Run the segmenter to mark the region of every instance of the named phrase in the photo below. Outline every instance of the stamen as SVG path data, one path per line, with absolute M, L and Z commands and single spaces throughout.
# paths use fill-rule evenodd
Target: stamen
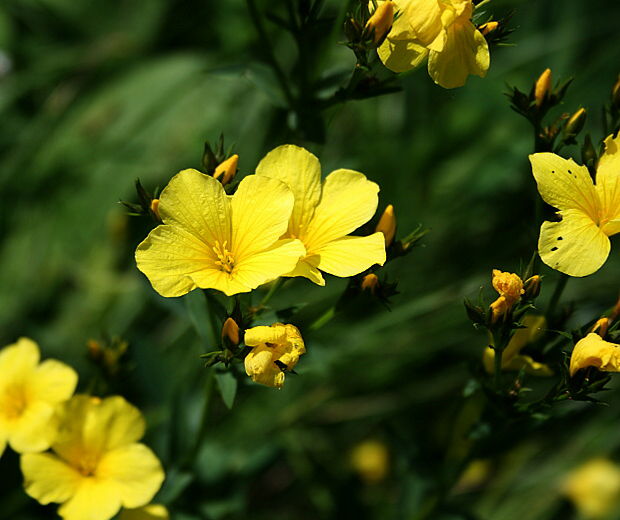
M 217 240 L 213 246 L 213 250 L 216 255 L 218 259 L 215 263 L 219 266 L 220 270 L 225 272 L 229 274 L 233 272 L 234 266 L 234 258 L 231 253 L 227 248 L 227 241 L 224 241 L 221 245 Z

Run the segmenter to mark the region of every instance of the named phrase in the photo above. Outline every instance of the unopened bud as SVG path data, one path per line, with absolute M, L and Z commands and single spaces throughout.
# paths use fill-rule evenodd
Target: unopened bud
M 103 349 L 99 342 L 93 339 L 87 340 L 87 347 L 88 353 L 91 359 L 95 361 L 99 361 L 103 356 Z
M 150 209 L 154 216 L 159 220 L 161 220 L 161 218 L 159 214 L 159 206 L 160 200 L 156 198 L 151 200 Z
M 583 145 L 581 151 L 582 157 L 582 161 L 584 165 L 588 165 L 590 163 L 594 164 L 597 158 L 597 154 L 594 146 L 591 139 L 590 134 L 586 134 Z
M 220 179 L 223 186 L 231 182 L 235 175 L 237 171 L 238 160 L 238 156 L 239 155 L 235 154 L 230 157 L 218 165 L 215 170 L 213 176 L 216 179 Z
M 362 32 L 362 28 L 355 18 L 347 18 L 344 23 L 344 32 L 346 37 L 349 42 L 356 42 L 360 40 Z
M 366 32 L 370 35 L 372 35 L 374 43 L 379 44 L 385 37 L 391 28 L 393 23 L 394 17 L 395 5 L 393 1 L 385 1 L 380 5 L 379 5 L 367 22 L 365 28 Z
M 524 299 L 529 300 L 535 299 L 540 294 L 541 284 L 541 277 L 538 275 L 534 275 L 526 280 L 524 283 Z
M 540 76 L 536 82 L 534 91 L 535 101 L 537 106 L 541 106 L 543 102 L 548 96 L 551 88 L 552 76 L 551 70 L 548 67 Z
M 376 274 L 372 273 L 368 273 L 370 274 L 365 275 L 361 283 L 361 288 L 363 291 L 367 291 L 372 294 L 376 294 L 375 293 L 379 286 L 379 280 Z
M 565 132 L 567 136 L 575 136 L 579 134 L 584 127 L 587 116 L 586 110 L 584 108 L 580 108 L 571 116 L 566 124 L 565 128 Z
M 239 328 L 237 324 L 233 318 L 229 317 L 224 323 L 222 329 L 222 339 L 227 342 L 232 346 L 236 346 L 240 343 L 240 339 Z
M 611 94 L 612 101 L 612 105 L 618 109 L 620 110 L 620 75 L 618 78 L 612 89 L 612 96 Z
M 396 219 L 393 205 L 389 204 L 386 208 L 383 213 L 376 227 L 375 232 L 381 232 L 384 234 L 385 242 L 386 247 L 389 247 L 393 241 L 396 231 Z
M 604 338 L 611 324 L 611 320 L 607 317 L 602 317 L 596 322 L 591 331 L 592 333 L 597 333 Z
M 498 28 L 499 24 L 497 21 L 493 21 L 485 23 L 478 27 L 478 31 L 483 35 L 485 36 Z

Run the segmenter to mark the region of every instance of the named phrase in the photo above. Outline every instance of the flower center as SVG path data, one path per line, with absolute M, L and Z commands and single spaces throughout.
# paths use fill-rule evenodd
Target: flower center
M 23 413 L 28 405 L 28 401 L 24 386 L 18 383 L 12 383 L 5 388 L 3 393 L 0 397 L 0 411 L 7 419 L 12 420 L 18 419 Z
M 94 475 L 96 471 L 100 457 L 95 453 L 86 451 L 81 454 L 76 468 L 84 477 L 88 477 Z
M 213 250 L 218 259 L 214 262 L 219 266 L 220 270 L 229 274 L 233 272 L 234 266 L 234 258 L 231 253 L 227 248 L 227 240 L 220 244 L 220 242 L 216 241 L 214 247 L 213 245 Z

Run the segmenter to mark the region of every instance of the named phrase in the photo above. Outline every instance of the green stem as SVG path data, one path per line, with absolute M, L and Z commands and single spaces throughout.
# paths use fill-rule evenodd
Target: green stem
M 316 330 L 322 327 L 332 319 L 336 315 L 336 311 L 335 306 L 331 307 L 316 320 L 309 326 L 310 330 Z
M 261 300 L 259 305 L 260 307 L 264 306 L 270 301 L 273 296 L 279 289 L 282 285 L 283 283 L 283 279 L 284 278 L 280 277 L 273 282 L 269 290 L 262 300 Z
M 204 392 L 204 400 L 200 420 L 199 430 L 196 436 L 194 444 L 190 450 L 183 466 L 188 467 L 192 465 L 196 458 L 204 441 L 204 439 L 208 430 L 208 419 L 210 411 L 210 406 L 212 399 L 213 391 L 215 384 L 214 369 L 209 369 L 206 376 Z
M 547 308 L 546 315 L 548 319 L 551 317 L 555 310 L 566 286 L 569 276 L 565 274 L 561 273 L 556 285 L 555 289 L 550 300 Z

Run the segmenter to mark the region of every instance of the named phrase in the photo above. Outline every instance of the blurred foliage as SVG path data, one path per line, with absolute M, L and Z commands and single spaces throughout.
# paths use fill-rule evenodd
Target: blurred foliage
M 617 26 L 620 8 L 615 0 L 544 2 L 496 0 L 489 7 L 498 16 L 513 12 L 511 46 L 493 48 L 489 77 L 470 79 L 466 87 L 450 92 L 433 85 L 422 69 L 401 77 L 402 92 L 366 100 L 335 104 L 322 113 L 288 109 L 245 2 L 62 0 L 4 0 L 0 5 L 0 252 L 0 336 L 2 346 L 25 334 L 39 342 L 45 354 L 69 362 L 79 370 L 83 392 L 99 369 L 87 361 L 87 341 L 118 337 L 128 342 L 128 372 L 121 371 L 113 387 L 145 411 L 150 425 L 147 440 L 163 460 L 169 477 L 159 497 L 179 520 L 362 518 L 385 519 L 567 519 L 574 513 L 559 495 L 558 484 L 566 471 L 593 455 L 620 456 L 619 407 L 565 402 L 548 422 L 506 425 L 474 456 L 492 461 L 481 485 L 453 487 L 480 403 L 463 396 L 472 366 L 478 366 L 487 338 L 472 327 L 462 307 L 463 298 L 475 298 L 481 285 L 489 285 L 491 268 L 516 271 L 529 261 L 537 240 L 539 222 L 534 219 L 537 192 L 526 160 L 534 145 L 531 127 L 511 111 L 505 96 L 507 82 L 526 91 L 547 66 L 560 78 L 575 77 L 564 101 L 568 114 L 582 106 L 588 109 L 586 129 L 596 143 L 603 137 L 601 110 L 619 73 L 620 55 Z M 199 356 L 214 344 L 214 332 L 201 320 L 197 335 L 191 320 L 191 298 L 160 298 L 133 265 L 133 251 L 151 224 L 127 216 L 118 199 L 131 200 L 136 177 L 152 192 L 182 168 L 200 167 L 204 140 L 216 140 L 221 131 L 240 155 L 240 174 L 249 173 L 268 150 L 287 141 L 305 145 L 318 154 L 327 172 L 336 167 L 356 168 L 381 184 L 381 208 L 394 203 L 401 233 L 421 223 L 432 230 L 412 253 L 391 263 L 387 275 L 399 283 L 389 311 L 379 303 L 348 309 L 322 329 L 307 334 L 308 352 L 282 391 L 255 386 L 242 375 L 232 411 L 218 398 L 211 409 L 206 443 L 189 459 L 200 424 L 203 391 L 209 380 Z M 289 34 L 267 17 L 263 23 L 286 75 L 329 98 L 347 81 L 356 59 L 342 42 L 341 24 L 347 5 L 336 0 L 325 2 L 323 31 L 307 35 L 312 56 L 304 69 L 310 77 L 300 80 L 295 46 Z M 570 322 L 574 328 L 595 319 L 616 300 L 620 267 L 616 255 L 594 276 L 569 281 L 565 300 L 577 303 Z M 43 508 L 26 497 L 20 486 L 16 455 L 6 453 L 0 461 L 0 520 L 54 518 L 54 507 Z M 325 296 L 336 298 L 345 282 L 331 278 L 324 290 L 302 279 L 288 280 L 272 304 L 325 307 Z M 353 470 L 350 455 L 355 446 L 368 439 L 386 444 L 390 464 L 384 481 L 368 483 Z M 294 1 L 256 2 L 259 9 L 278 14 Z M 545 269 L 545 299 L 558 274 Z M 602 398 L 615 403 L 620 397 L 617 385 Z M 580 159 L 578 146 L 567 146 L 562 152 Z M 473 434 L 484 436 L 484 421 Z

